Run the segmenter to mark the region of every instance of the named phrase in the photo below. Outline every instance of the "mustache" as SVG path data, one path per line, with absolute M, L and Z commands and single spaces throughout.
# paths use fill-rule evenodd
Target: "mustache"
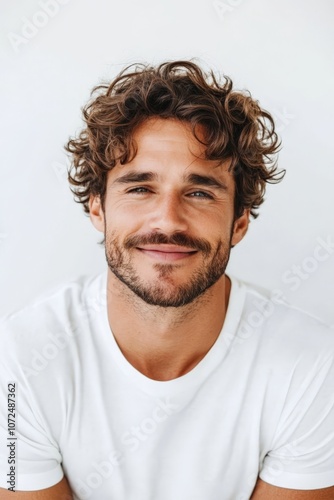
M 185 234 L 181 233 L 175 233 L 169 236 L 162 233 L 155 232 L 150 234 L 145 235 L 141 235 L 131 236 L 127 237 L 124 242 L 124 247 L 128 249 L 136 247 L 143 245 L 155 244 L 166 244 L 183 246 L 189 248 L 189 249 L 203 252 L 205 255 L 209 255 L 212 249 L 211 245 L 205 240 L 201 239 L 193 238 Z

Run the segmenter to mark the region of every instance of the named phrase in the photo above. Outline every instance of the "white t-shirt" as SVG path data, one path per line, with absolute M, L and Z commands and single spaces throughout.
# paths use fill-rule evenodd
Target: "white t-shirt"
M 16 490 L 38 490 L 57 484 L 65 472 L 76 500 L 249 500 L 258 476 L 277 487 L 298 489 L 318 489 L 334 485 L 334 332 L 314 319 L 232 278 L 232 287 L 227 314 L 220 336 L 202 361 L 186 375 L 170 381 L 153 381 L 137 371 L 122 355 L 110 330 L 106 306 L 106 275 L 71 282 L 2 322 L 0 340 L 0 487 L 8 488 L 7 479 L 10 444 L 15 445 Z M 16 383 L 16 442 L 8 436 L 8 414 L 7 409 L 8 383 Z

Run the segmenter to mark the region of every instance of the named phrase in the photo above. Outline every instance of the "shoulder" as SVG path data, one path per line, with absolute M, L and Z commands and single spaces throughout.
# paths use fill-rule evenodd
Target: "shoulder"
M 268 450 L 278 449 L 293 443 L 294 439 L 305 440 L 305 446 L 316 449 L 320 442 L 327 443 L 325 435 L 332 428 L 334 405 L 334 331 L 318 319 L 284 301 L 277 291 L 272 293 L 244 283 L 244 293 L 243 307 L 238 326 L 240 340 L 235 349 L 235 358 L 239 374 L 242 369 L 248 382 L 248 387 L 254 387 L 253 393 L 264 416 L 263 425 L 267 441 Z M 281 452 L 289 458 L 289 449 Z M 327 422 L 320 425 L 322 418 Z
M 14 354 L 24 354 L 27 350 L 36 349 L 40 344 L 44 345 L 51 338 L 56 339 L 61 334 L 74 337 L 77 330 L 82 328 L 83 323 L 87 322 L 93 311 L 101 309 L 106 303 L 105 275 L 101 274 L 90 277 L 82 277 L 59 286 L 39 297 L 23 308 L 0 319 L 0 352 L 5 353 L 6 359 Z
M 253 348 L 255 354 L 272 369 L 280 367 L 280 370 L 293 369 L 296 365 L 308 367 L 320 364 L 326 361 L 334 363 L 334 330 L 320 320 L 288 303 L 279 290 L 268 290 L 236 280 L 237 284 L 236 289 L 242 288 L 244 298 L 242 312 L 239 323 L 239 335 L 253 341 L 245 342 L 245 349 L 249 351 Z
M 266 331 L 267 335 L 277 336 L 281 339 L 287 337 L 293 343 L 294 339 L 298 342 L 302 340 L 305 345 L 314 342 L 318 343 L 320 339 L 334 346 L 334 330 L 332 329 L 320 319 L 313 316 L 306 311 L 298 308 L 288 303 L 283 294 L 279 289 L 269 290 L 245 283 L 243 283 L 245 290 L 245 296 L 244 319 L 254 325 L 260 325 Z

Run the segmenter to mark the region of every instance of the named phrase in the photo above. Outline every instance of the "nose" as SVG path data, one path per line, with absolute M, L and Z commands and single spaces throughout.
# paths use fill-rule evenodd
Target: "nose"
M 156 204 L 151 214 L 150 223 L 150 230 L 160 232 L 167 234 L 171 234 L 177 232 L 184 232 L 189 228 L 186 219 L 185 208 L 183 207 L 181 197 L 176 193 L 166 193 L 160 195 L 156 201 Z

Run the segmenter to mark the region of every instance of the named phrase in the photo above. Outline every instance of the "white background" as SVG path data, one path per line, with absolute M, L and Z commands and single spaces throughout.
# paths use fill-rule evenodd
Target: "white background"
M 81 128 L 80 107 L 84 105 L 93 86 L 116 75 L 127 64 L 140 61 L 155 63 L 165 60 L 197 57 L 208 66 L 231 77 L 238 89 L 248 89 L 261 104 L 275 115 L 283 144 L 279 165 L 287 170 L 285 181 L 269 188 L 258 219 L 252 222 L 247 237 L 233 252 L 228 272 L 241 278 L 271 289 L 279 289 L 294 304 L 334 325 L 334 248 L 321 250 L 321 261 L 313 256 L 320 239 L 334 241 L 333 155 L 334 73 L 332 64 L 334 44 L 333 30 L 334 6 L 332 0 L 222 0 L 215 3 L 210 0 L 135 0 L 121 1 L 93 0 L 17 0 L 1 4 L 0 10 L 1 46 L 1 184 L 0 227 L 1 291 L 0 314 L 4 314 L 23 305 L 45 290 L 81 274 L 92 274 L 105 269 L 104 250 L 97 243 L 101 238 L 84 215 L 81 207 L 73 202 L 66 180 L 66 156 L 62 148 L 68 138 Z M 300 266 L 303 278 L 296 277 L 293 266 Z M 49 4 L 49 15 L 41 6 Z

